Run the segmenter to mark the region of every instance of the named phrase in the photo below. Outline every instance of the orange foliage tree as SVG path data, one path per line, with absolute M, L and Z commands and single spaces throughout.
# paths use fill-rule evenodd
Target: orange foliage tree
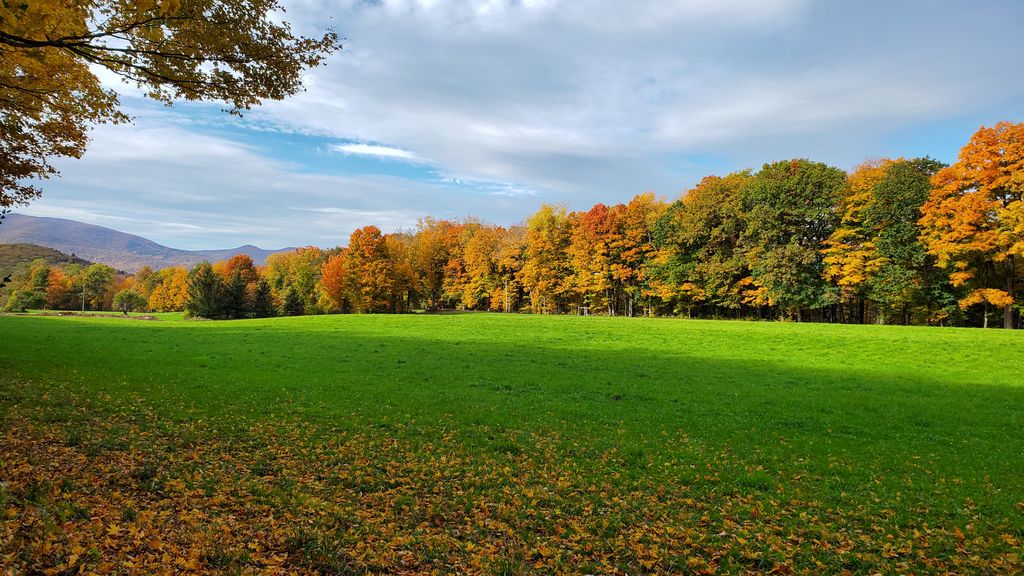
M 1024 123 L 1002 122 L 993 127 L 981 127 L 961 150 L 957 162 L 935 174 L 929 199 L 922 209 L 922 240 L 941 266 L 949 270 L 950 281 L 955 286 L 967 286 L 971 291 L 959 303 L 963 309 L 980 303 L 985 306 L 985 326 L 989 305 L 1003 309 L 1003 326 L 1011 329 L 1014 325 L 1015 282 L 1018 272 L 1015 260 L 1024 250 Z
M 410 303 L 410 293 L 416 289 L 417 281 L 410 259 L 409 240 L 404 234 L 383 235 L 377 226 L 367 226 L 354 231 L 350 237 L 349 244 L 344 253 L 345 265 L 342 287 L 355 312 L 402 312 L 408 310 Z
M 658 198 L 651 191 L 636 196 L 623 208 L 618 216 L 622 232 L 611 245 L 618 255 L 617 262 L 612 265 L 613 275 L 622 283 L 626 298 L 626 315 L 632 316 L 634 312 L 634 304 L 645 299 L 648 304 L 648 310 L 653 314 L 651 299 L 657 295 L 657 290 L 650 282 L 652 278 L 651 269 L 652 258 L 657 250 L 654 240 L 654 231 L 658 221 L 668 208 L 667 204 Z
M 329 305 L 325 307 L 329 312 L 346 312 L 349 308 L 346 297 L 348 277 L 347 259 L 344 252 L 329 257 L 322 265 L 320 280 L 324 297 L 328 300 Z
M 226 282 L 230 281 L 234 274 L 238 272 L 247 285 L 255 283 L 259 280 L 259 274 L 251 257 L 245 254 L 236 254 L 228 259 L 213 264 L 213 270 Z
M 450 270 L 449 266 L 453 258 L 457 258 L 459 253 L 459 238 L 462 232 L 462 226 L 454 222 L 429 218 L 423 218 L 418 222 L 417 229 L 410 246 L 410 257 L 423 294 L 426 298 L 425 307 L 431 310 L 436 310 L 445 306 L 446 294 L 445 286 L 447 274 Z
M 572 272 L 567 279 L 567 286 L 580 297 L 579 303 L 588 307 L 606 309 L 609 315 L 614 315 L 615 311 L 616 295 L 614 289 L 616 285 L 612 267 L 613 246 L 621 244 L 622 236 L 618 220 L 622 207 L 610 208 L 600 202 L 585 213 L 574 213 L 570 219 L 570 240 L 567 249 L 567 254 Z

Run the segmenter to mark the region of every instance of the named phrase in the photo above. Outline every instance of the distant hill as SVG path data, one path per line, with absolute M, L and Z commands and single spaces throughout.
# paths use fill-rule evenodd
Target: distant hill
M 15 244 L 0 244 L 0 270 L 10 272 L 21 262 L 31 262 L 38 259 L 43 259 L 52 265 L 77 263 L 83 266 L 91 265 L 92 263 L 75 255 L 69 255 L 51 248 L 34 244 L 22 243 Z
M 139 236 L 104 227 L 66 219 L 30 216 L 19 214 L 8 214 L 0 224 L 0 243 L 15 244 L 36 244 L 92 261 L 107 264 L 117 269 L 133 272 L 146 265 L 156 269 L 180 265 L 190 267 L 204 260 L 215 261 L 225 259 L 236 254 L 248 254 L 257 265 L 262 265 L 270 254 L 289 251 L 294 249 L 267 250 L 247 244 L 236 248 L 209 250 L 185 250 L 168 247 Z

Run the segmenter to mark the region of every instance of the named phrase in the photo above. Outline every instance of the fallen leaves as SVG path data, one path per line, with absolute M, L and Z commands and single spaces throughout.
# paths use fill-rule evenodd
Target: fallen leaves
M 403 436 L 400 424 L 386 429 L 367 425 L 343 430 L 318 427 L 302 421 L 246 422 L 170 421 L 146 405 L 114 406 L 102 416 L 78 408 L 73 436 L 67 422 L 54 422 L 25 407 L 5 416 L 0 446 L 0 565 L 7 574 L 137 573 L 154 574 L 254 573 L 267 574 L 505 574 L 540 573 L 643 574 L 934 572 L 1021 574 L 1020 543 L 1013 531 L 928 525 L 897 519 L 889 507 L 858 504 L 838 509 L 801 496 L 801 478 L 773 478 L 766 469 L 743 467 L 732 453 L 701 454 L 683 439 L 674 447 L 680 458 L 636 471 L 628 467 L 636 458 L 613 449 L 587 456 L 567 452 L 567 443 L 554 434 L 516 439 L 523 448 L 515 454 L 491 452 L 469 444 L 452 431 L 423 429 Z M 720 472 L 733 466 L 745 474 L 737 484 L 724 483 Z

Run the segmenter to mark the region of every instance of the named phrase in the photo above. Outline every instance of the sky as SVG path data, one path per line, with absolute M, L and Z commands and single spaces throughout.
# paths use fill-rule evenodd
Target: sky
M 546 202 L 584 211 L 597 202 L 618 203 L 646 190 L 674 200 L 705 177 L 790 158 L 809 158 L 849 170 L 869 158 L 929 156 L 951 163 L 976 128 L 1003 120 L 1024 122 L 1023 1 L 663 0 L 516 0 L 475 2 L 452 0 L 286 0 L 287 18 L 297 31 L 312 35 L 331 27 L 344 38 L 344 49 L 304 76 L 305 91 L 282 102 L 269 102 L 239 119 L 223 113 L 219 104 L 178 104 L 170 108 L 149 101 L 107 74 L 100 77 L 121 93 L 122 106 L 134 119 L 130 125 L 96 127 L 84 158 L 56 162 L 63 176 L 43 183 L 44 196 L 18 212 L 68 218 L 134 233 L 177 248 L 210 249 L 253 243 L 264 248 L 344 245 L 353 229 L 372 223 L 386 232 L 414 227 L 420 217 L 459 218 L 470 215 L 505 226 L 520 221 Z

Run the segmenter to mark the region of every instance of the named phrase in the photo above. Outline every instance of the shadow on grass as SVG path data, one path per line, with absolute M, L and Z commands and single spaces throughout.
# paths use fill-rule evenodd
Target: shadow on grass
M 609 449 L 619 450 L 639 474 L 671 454 L 681 441 L 706 454 L 726 453 L 751 469 L 737 472 L 737 483 L 766 491 L 773 485 L 758 466 L 795 475 L 816 475 L 825 491 L 877 490 L 883 495 L 905 490 L 926 494 L 934 480 L 962 481 L 964 493 L 985 494 L 1005 507 L 1024 500 L 1024 489 L 1017 481 L 1024 472 L 1024 387 L 993 385 L 992 381 L 964 382 L 955 375 L 909 369 L 899 361 L 855 364 L 825 343 L 811 343 L 787 357 L 767 357 L 765 348 L 706 348 L 697 340 L 644 347 L 642 341 L 605 339 L 589 324 L 577 323 L 561 334 L 502 335 L 449 324 L 432 327 L 421 322 L 406 332 L 392 319 L 361 319 L 358 325 L 320 321 L 312 331 L 293 323 L 256 322 L 206 323 L 194 331 L 168 325 L 59 324 L 43 319 L 18 319 L 17 334 L 0 353 L 0 373 L 87 392 L 142 399 L 172 419 L 228 419 L 254 422 L 294 416 L 324 426 L 376 427 L 386 434 L 435 434 L 437 430 L 456 430 L 462 442 L 501 454 L 518 454 L 530 444 L 515 439 L 532 435 L 558 435 L 566 453 L 589 457 Z M 525 325 L 521 318 L 505 326 L 512 331 Z M 6 338 L 14 322 L 0 327 Z

